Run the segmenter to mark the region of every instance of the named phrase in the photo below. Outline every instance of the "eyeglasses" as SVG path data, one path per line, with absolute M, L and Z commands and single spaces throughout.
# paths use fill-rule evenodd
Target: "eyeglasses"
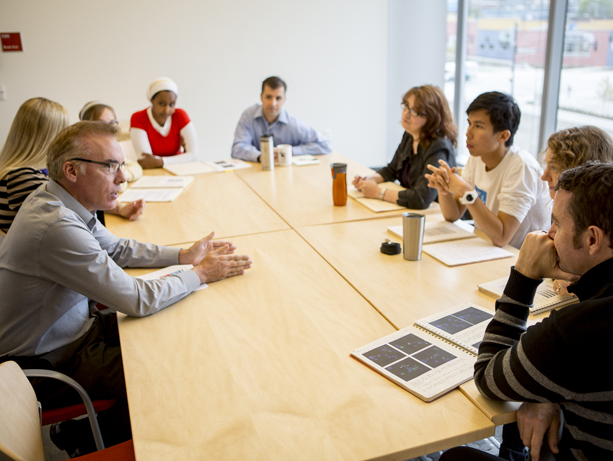
M 402 102 L 401 105 L 403 111 L 408 111 L 412 117 L 426 117 L 426 114 L 420 113 L 417 112 L 414 108 L 410 108 L 407 103 Z
M 77 158 L 73 158 L 68 161 L 79 161 L 96 164 L 105 166 L 107 174 L 116 174 L 120 168 L 124 172 L 126 168 L 126 162 L 121 163 L 115 162 L 102 162 L 94 161 L 87 159 Z
M 113 126 L 118 126 L 119 122 L 116 120 L 110 120 L 110 121 L 106 123 Z

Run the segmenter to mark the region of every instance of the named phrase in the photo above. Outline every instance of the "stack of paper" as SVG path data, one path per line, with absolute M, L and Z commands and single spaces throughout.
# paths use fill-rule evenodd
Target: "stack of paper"
M 195 179 L 191 176 L 182 177 L 168 176 L 144 176 L 137 181 L 131 184 L 130 188 L 119 197 L 120 202 L 131 202 L 137 200 L 143 199 L 147 202 L 167 202 L 172 201 L 180 195 L 184 189 L 188 185 Z
M 348 191 L 348 195 L 353 199 L 375 212 L 379 212 L 406 209 L 406 208 L 395 203 L 385 201 L 377 199 L 364 197 L 364 194 L 353 186 L 349 186 Z M 393 182 L 384 182 L 379 184 L 380 187 L 395 191 L 402 191 L 407 189 Z
M 423 245 L 434 243 L 475 238 L 478 236 L 474 234 L 474 227 L 470 225 L 461 222 L 453 223 L 445 221 L 440 222 L 425 223 L 423 241 Z M 403 225 L 387 227 L 389 232 L 401 239 L 403 239 Z
M 192 182 L 194 178 L 191 176 L 180 177 L 170 176 L 144 176 L 135 182 L 131 183 L 130 187 L 139 189 L 144 188 L 184 188 Z
M 292 163 L 297 166 L 317 165 L 321 163 L 320 160 L 315 157 L 311 155 L 302 155 L 298 156 L 294 156 L 292 159 Z
M 530 309 L 532 315 L 537 314 L 568 305 L 576 303 L 580 300 L 573 294 L 559 295 L 553 288 L 553 280 L 549 279 L 545 279 L 538 288 L 534 298 L 533 305 Z M 504 277 L 478 286 L 479 290 L 496 298 L 501 298 L 509 277 Z
M 239 159 L 234 159 L 229 159 L 211 162 L 200 162 L 198 161 L 164 166 L 165 169 L 171 173 L 180 176 L 213 173 L 227 171 L 231 171 L 241 169 L 250 168 L 252 165 Z
M 448 266 L 453 266 L 505 258 L 512 257 L 512 253 L 496 246 L 479 238 L 470 239 L 440 243 L 428 245 L 424 245 L 423 252 L 428 254 Z

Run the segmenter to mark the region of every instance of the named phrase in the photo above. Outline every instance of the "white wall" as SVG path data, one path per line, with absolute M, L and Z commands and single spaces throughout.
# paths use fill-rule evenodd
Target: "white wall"
M 144 90 L 152 80 L 160 76 L 169 76 L 179 84 L 178 106 L 186 110 L 194 122 L 200 139 L 201 158 L 207 160 L 229 157 L 234 129 L 242 110 L 259 100 L 261 80 L 272 75 L 278 75 L 288 82 L 288 111 L 329 135 L 336 150 L 366 165 L 382 165 L 386 158 L 388 107 L 388 2 L 367 0 L 311 0 L 299 2 L 276 0 L 239 0 L 231 2 L 204 0 L 138 0 L 94 2 L 78 0 L 0 0 L 0 32 L 21 32 L 24 53 L 0 53 L 0 83 L 5 85 L 8 100 L 0 103 L 0 144 L 4 142 L 17 108 L 28 98 L 42 96 L 59 102 L 67 108 L 74 123 L 84 102 L 99 98 L 114 107 L 120 120 L 128 120 L 132 112 L 148 106 Z M 423 2 L 404 0 L 406 7 L 424 9 L 431 3 L 445 5 L 445 1 Z M 422 36 L 420 42 L 424 54 L 431 56 L 429 38 Z M 432 28 L 427 29 L 432 36 L 438 32 Z M 444 15 L 436 22 L 444 25 Z M 397 144 L 399 135 L 391 142 Z
M 444 89 L 444 68 L 446 57 L 446 22 L 447 6 L 444 0 L 417 1 L 397 0 L 388 0 L 389 21 L 388 26 L 388 104 L 387 113 L 388 117 L 387 132 L 387 161 L 391 160 L 404 132 L 400 124 L 401 116 L 400 104 L 403 96 L 411 87 L 427 84 L 432 84 Z

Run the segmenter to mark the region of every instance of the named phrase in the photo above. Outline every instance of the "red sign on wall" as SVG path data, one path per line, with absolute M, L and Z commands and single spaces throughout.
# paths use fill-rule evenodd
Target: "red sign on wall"
M 20 33 L 16 32 L 17 33 L 0 33 L 0 37 L 2 44 L 2 49 L 4 52 L 17 51 L 23 51 L 22 43 L 21 40 Z

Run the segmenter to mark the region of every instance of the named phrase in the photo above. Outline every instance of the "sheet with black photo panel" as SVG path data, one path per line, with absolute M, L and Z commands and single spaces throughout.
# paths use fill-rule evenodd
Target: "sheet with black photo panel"
M 447 339 L 457 344 L 471 352 L 477 355 L 479 345 L 483 338 L 487 326 L 493 317 L 495 312 L 471 303 L 464 303 L 455 307 L 434 315 L 418 320 L 416 325 Z
M 466 352 L 420 330 L 411 326 L 356 350 L 351 353 L 366 364 L 413 393 L 428 401 L 466 381 L 472 377 L 472 371 L 475 358 Z

